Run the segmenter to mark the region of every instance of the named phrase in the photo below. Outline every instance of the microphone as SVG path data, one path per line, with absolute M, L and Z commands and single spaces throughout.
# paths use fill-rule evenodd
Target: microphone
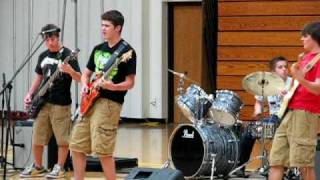
M 48 33 L 59 32 L 60 32 L 60 29 L 58 28 L 53 28 L 55 29 L 51 29 L 40 32 L 41 35 L 44 35 Z

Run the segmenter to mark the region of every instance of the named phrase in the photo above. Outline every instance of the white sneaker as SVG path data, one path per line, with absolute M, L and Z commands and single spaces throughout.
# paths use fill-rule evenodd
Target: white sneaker
M 46 178 L 55 179 L 61 178 L 65 177 L 65 170 L 60 165 L 56 164 L 55 164 L 51 172 L 49 173 L 45 176 Z
M 42 167 L 40 168 L 36 168 L 34 164 L 30 164 L 32 165 L 26 167 L 20 174 L 20 177 L 24 178 L 31 177 L 43 177 L 47 171 L 46 170 L 46 169 Z

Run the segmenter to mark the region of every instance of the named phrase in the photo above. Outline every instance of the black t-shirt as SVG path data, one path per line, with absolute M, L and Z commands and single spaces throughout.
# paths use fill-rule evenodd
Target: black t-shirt
M 70 88 L 71 86 L 72 78 L 69 74 L 60 72 L 60 73 L 57 78 L 52 84 L 45 95 L 44 96 L 47 102 L 54 104 L 61 105 L 68 105 L 72 103 L 71 96 Z M 40 75 L 43 75 L 44 79 L 42 83 L 42 85 L 46 82 L 57 69 L 58 64 L 64 61 L 65 58 L 71 54 L 71 50 L 67 48 L 63 47 L 59 52 L 51 52 L 48 50 L 45 51 L 40 54 L 39 57 L 37 65 L 35 69 L 35 72 Z M 80 72 L 80 70 L 79 65 L 77 60 L 71 60 L 68 62 L 75 71 Z
M 109 43 L 105 42 L 94 47 L 89 60 L 87 64 L 87 68 L 93 72 L 97 74 L 101 73 L 104 67 L 113 53 L 119 46 L 123 40 L 121 40 L 121 41 L 111 48 L 108 44 Z M 136 74 L 136 54 L 132 47 L 129 44 L 118 56 L 119 58 L 123 54 L 127 52 L 131 49 L 133 50 L 132 57 L 125 62 L 121 62 L 118 66 L 114 68 L 110 74 L 111 74 L 111 79 L 113 83 L 117 84 L 122 82 L 125 81 L 125 78 L 127 75 Z M 112 100 L 121 104 L 123 104 L 124 100 L 124 96 L 126 95 L 127 91 L 112 91 L 104 89 L 100 89 L 100 97 L 106 98 Z

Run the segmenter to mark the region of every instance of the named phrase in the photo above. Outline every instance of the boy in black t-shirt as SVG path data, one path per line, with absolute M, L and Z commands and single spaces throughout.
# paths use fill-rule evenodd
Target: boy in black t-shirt
M 53 133 L 54 134 L 58 145 L 58 161 L 51 172 L 45 176 L 49 178 L 60 178 L 66 176 L 63 168 L 68 152 L 69 139 L 71 120 L 71 95 L 70 90 L 72 79 L 79 81 L 81 77 L 79 65 L 77 61 L 73 59 L 68 61 L 68 63 L 61 63 L 72 53 L 69 49 L 63 46 L 60 41 L 59 36 L 60 29 L 56 26 L 52 24 L 48 24 L 41 29 L 43 38 L 48 49 L 40 54 L 39 56 L 37 65 L 35 69 L 36 75 L 28 92 L 24 99 L 25 108 L 29 109 L 32 102 L 32 97 L 34 98 L 41 93 L 37 89 L 45 90 L 44 86 L 50 78 L 56 74 L 58 75 L 41 98 L 45 102 L 37 115 L 33 125 L 32 150 L 34 157 L 34 163 L 25 169 L 20 175 L 20 177 L 37 177 L 45 175 L 46 171 L 42 165 L 42 157 L 44 145 L 47 145 Z
M 126 47 L 119 53 L 118 57 L 122 57 L 132 51 L 132 56 L 128 58 L 126 62 L 122 62 L 113 68 L 111 72 L 104 75 L 108 75 L 107 79 L 102 78 L 98 79 L 94 82 L 95 86 L 99 87 L 98 90 L 100 94 L 98 99 L 95 101 L 90 109 L 80 117 L 80 122 L 76 124 L 73 130 L 70 143 L 70 149 L 72 152 L 74 172 L 75 179 L 84 179 L 84 175 L 86 164 L 86 154 L 94 154 L 98 156 L 102 165 L 106 179 L 111 180 L 116 180 L 115 165 L 113 155 L 118 125 L 120 117 L 121 107 L 123 103 L 126 92 L 134 86 L 136 70 L 136 55 L 132 47 L 125 42 L 121 37 L 121 31 L 124 23 L 124 19 L 120 11 L 112 10 L 101 15 L 102 23 L 102 32 L 105 42 L 94 47 L 89 60 L 87 67 L 84 71 L 81 77 L 82 87 L 82 94 L 83 98 L 90 95 L 88 92 L 88 84 L 93 73 L 100 74 L 112 61 L 112 55 L 120 47 Z M 81 109 L 83 105 L 83 99 L 82 101 Z

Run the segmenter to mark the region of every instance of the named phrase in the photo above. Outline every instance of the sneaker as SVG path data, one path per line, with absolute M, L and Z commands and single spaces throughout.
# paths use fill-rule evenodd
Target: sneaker
M 54 179 L 61 178 L 65 177 L 65 172 L 63 168 L 64 167 L 59 166 L 61 165 L 55 164 L 51 172 L 46 175 L 45 177 L 48 178 Z
M 34 166 L 36 165 L 32 164 L 31 165 L 25 168 L 22 172 L 21 174 L 20 172 L 20 177 L 24 178 L 31 177 L 43 177 L 47 171 L 46 170 L 44 167 L 38 168 Z

